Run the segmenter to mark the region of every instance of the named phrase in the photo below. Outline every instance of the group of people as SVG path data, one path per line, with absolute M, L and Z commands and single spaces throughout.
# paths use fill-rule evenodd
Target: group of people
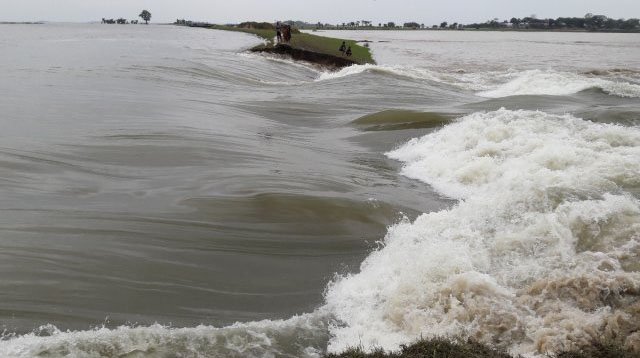
M 285 43 L 289 43 L 291 39 L 291 26 L 287 24 L 284 24 L 278 21 L 276 24 L 276 28 L 277 42 L 280 43 L 284 42 Z
M 347 46 L 346 41 L 343 41 L 339 49 L 340 52 L 348 57 L 350 57 L 352 54 L 351 46 Z

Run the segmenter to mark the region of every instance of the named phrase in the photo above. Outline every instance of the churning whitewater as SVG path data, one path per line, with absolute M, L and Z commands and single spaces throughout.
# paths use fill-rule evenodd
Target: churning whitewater
M 470 337 L 482 342 L 497 344 L 515 353 L 548 352 L 588 343 L 600 337 L 619 341 L 628 347 L 640 348 L 640 274 L 637 267 L 640 250 L 640 202 L 630 193 L 640 187 L 640 131 L 634 128 L 591 123 L 568 115 L 560 116 L 528 111 L 503 110 L 469 115 L 433 134 L 413 140 L 387 155 L 404 163 L 403 174 L 430 184 L 444 195 L 460 199 L 460 203 L 451 209 L 422 215 L 414 223 L 404 222 L 391 228 L 384 241 L 384 247 L 370 255 L 362 265 L 360 273 L 338 280 L 328 288 L 327 306 L 341 324 L 331 327 L 330 351 L 338 351 L 357 344 L 395 349 L 400 344 L 424 337 Z

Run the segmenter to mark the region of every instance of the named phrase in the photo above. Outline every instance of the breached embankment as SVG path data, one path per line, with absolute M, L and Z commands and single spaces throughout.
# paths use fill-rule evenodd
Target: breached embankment
M 291 57 L 293 60 L 309 62 L 317 65 L 331 69 L 338 69 L 359 64 L 356 61 L 346 58 L 318 52 L 311 51 L 283 44 L 279 44 L 273 47 L 263 46 L 254 47 L 250 51 L 252 52 L 267 53 L 282 55 Z
M 354 65 L 375 64 L 369 48 L 359 45 L 357 41 L 319 36 L 292 29 L 291 39 L 287 44 L 275 43 L 276 31 L 272 24 L 266 23 L 247 23 L 236 25 L 210 25 L 211 29 L 217 30 L 248 33 L 256 36 L 264 40 L 264 44 L 254 47 L 249 51 L 276 54 L 290 57 L 294 60 L 304 61 L 334 70 Z M 352 50 L 352 56 L 346 57 L 339 49 L 343 43 Z

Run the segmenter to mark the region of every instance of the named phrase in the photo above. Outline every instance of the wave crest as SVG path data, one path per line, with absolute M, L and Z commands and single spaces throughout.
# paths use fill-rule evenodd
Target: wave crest
M 625 74 L 619 71 L 612 73 L 607 77 L 596 76 L 592 74 L 580 74 L 547 70 L 538 70 L 516 71 L 515 70 L 469 73 L 462 71 L 445 72 L 407 66 L 369 65 L 354 65 L 335 72 L 323 72 L 316 78 L 315 82 L 333 80 L 365 73 L 375 73 L 383 75 L 397 76 L 408 79 L 428 81 L 456 87 L 462 89 L 477 92 L 478 96 L 493 98 L 521 95 L 540 95 L 561 96 L 570 95 L 594 88 L 602 89 L 605 93 L 619 97 L 640 98 L 640 86 L 617 76 Z
M 640 97 L 640 85 L 638 85 L 618 80 L 607 79 L 564 72 L 533 70 L 520 72 L 509 81 L 492 89 L 480 92 L 479 96 L 494 98 L 518 95 L 549 95 L 556 96 L 569 95 L 593 88 L 598 88 L 609 94 L 621 97 L 636 98 Z
M 365 73 L 376 73 L 386 75 L 391 75 L 403 77 L 411 79 L 430 80 L 437 81 L 438 78 L 435 72 L 429 70 L 403 66 L 398 66 L 378 65 L 367 64 L 363 65 L 353 65 L 334 72 L 325 72 L 320 74 L 316 81 L 323 81 L 332 80 Z

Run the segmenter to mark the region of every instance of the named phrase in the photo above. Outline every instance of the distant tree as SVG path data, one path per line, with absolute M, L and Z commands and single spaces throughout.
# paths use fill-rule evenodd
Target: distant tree
M 453 29 L 457 29 L 458 25 L 458 23 L 454 23 L 450 25 L 450 28 Z
M 448 24 L 446 21 L 444 23 L 443 21 L 440 25 L 440 28 L 446 28 Z
M 406 22 L 408 23 L 404 23 L 403 27 L 407 28 L 411 28 L 415 29 L 420 27 L 420 24 L 419 24 L 415 22 Z
M 388 22 L 387 27 L 393 28 L 397 27 L 396 26 L 394 22 Z
M 147 10 L 143 10 L 139 16 L 140 17 L 144 20 L 147 25 L 150 20 L 151 20 L 152 14 Z
M 585 23 L 586 27 L 593 30 L 593 29 L 597 29 L 602 28 L 605 26 L 605 22 L 609 19 L 605 16 L 601 15 L 596 15 L 586 18 L 585 19 Z
M 622 27 L 622 29 L 629 30 L 634 29 L 640 27 L 640 19 L 634 19 L 629 19 L 623 22 Z
M 610 29 L 618 28 L 618 24 L 616 20 L 611 18 L 607 18 L 607 19 L 603 21 L 602 26 L 603 28 Z

